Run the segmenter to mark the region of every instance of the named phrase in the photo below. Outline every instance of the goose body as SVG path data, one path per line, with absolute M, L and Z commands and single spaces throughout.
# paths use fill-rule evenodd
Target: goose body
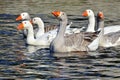
M 114 25 L 112 26 L 108 26 L 104 27 L 104 34 L 113 33 L 111 32 L 116 32 L 120 31 L 120 25 Z
M 60 21 L 60 25 L 56 36 L 54 40 L 51 42 L 50 47 L 50 51 L 53 52 L 65 52 L 80 51 L 87 51 L 88 49 L 88 47 L 87 47 L 90 43 L 91 42 L 95 39 L 93 38 L 97 38 L 96 37 L 93 32 L 92 34 L 89 33 L 83 33 L 85 32 L 81 33 L 83 32 L 67 35 L 69 36 L 64 36 L 65 30 L 66 27 L 65 27 L 67 24 L 67 17 L 66 13 L 58 11 L 55 11 L 51 13 L 53 14 L 53 15 L 57 17 Z
M 114 32 L 104 35 L 102 36 L 104 36 L 103 40 L 100 41 L 100 46 L 105 47 L 112 47 L 120 45 L 120 31 L 116 32 Z

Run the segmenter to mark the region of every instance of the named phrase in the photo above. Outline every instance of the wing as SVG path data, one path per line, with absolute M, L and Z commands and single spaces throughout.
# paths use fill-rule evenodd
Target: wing
M 71 34 L 67 36 L 65 36 L 65 45 L 68 46 L 76 46 L 80 45 L 80 44 L 84 38 L 84 35 L 81 33 L 77 33 L 75 34 Z
M 69 47 L 72 47 L 73 52 L 74 50 L 77 51 L 75 50 L 82 51 L 86 51 L 89 49 L 87 47 L 95 38 L 96 40 L 97 34 L 95 33 L 81 32 L 80 33 L 70 34 L 72 35 L 65 36 L 65 46 L 67 47 L 71 46 Z
M 53 30 L 59 27 L 54 25 L 52 26 L 47 26 L 44 28 L 45 32 L 47 32 L 51 30 Z
M 98 37 L 99 32 L 84 32 L 84 39 L 88 41 L 88 42 L 92 42 L 94 40 Z
M 104 35 L 105 38 L 109 39 L 109 40 L 113 45 L 120 37 L 120 31 L 116 32 L 114 32 Z
M 75 33 L 77 34 L 72 34 L 68 36 L 65 36 L 65 47 L 66 45 L 67 49 L 70 49 L 72 51 L 87 51 L 87 47 L 85 46 L 88 44 L 88 40 L 86 43 L 84 40 L 84 34 L 82 33 Z

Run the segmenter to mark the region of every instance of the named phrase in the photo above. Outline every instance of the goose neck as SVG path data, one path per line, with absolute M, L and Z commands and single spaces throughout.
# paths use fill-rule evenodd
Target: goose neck
M 99 36 L 99 43 L 100 45 L 104 44 L 104 21 L 102 20 L 103 21 L 99 21 L 98 25 L 101 31 L 101 33 L 100 31 L 98 38 Z
M 67 23 L 67 19 L 63 19 L 65 20 L 61 20 L 60 23 L 60 27 L 59 27 L 57 36 L 62 37 L 64 37 L 65 32 Z
M 28 30 L 27 41 L 29 42 L 35 40 L 34 37 L 33 26 L 31 25 L 30 24 Z
M 94 15 L 93 15 L 89 17 L 89 22 L 88 27 L 86 32 L 95 32 L 94 28 L 95 26 L 95 19 Z
M 37 23 L 40 30 L 41 28 L 43 32 L 44 30 L 44 23 L 42 21 Z
M 38 22 L 37 24 L 39 29 L 37 33 L 37 35 L 41 35 L 44 34 L 44 23 L 42 22 Z

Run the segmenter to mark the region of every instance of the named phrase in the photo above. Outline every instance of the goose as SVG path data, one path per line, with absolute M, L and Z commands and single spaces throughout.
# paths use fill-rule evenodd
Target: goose
M 89 22 L 88 27 L 86 31 L 87 32 L 95 32 L 95 28 L 94 30 L 95 26 L 95 19 L 94 12 L 90 9 L 85 10 L 82 14 L 82 16 L 87 17 L 89 18 Z M 104 34 L 107 34 L 112 32 L 116 32 L 120 30 L 120 25 L 114 25 L 112 26 L 108 26 L 104 27 Z M 98 25 L 96 26 L 98 27 Z M 98 29 L 98 30 L 99 30 L 100 29 Z
M 104 16 L 103 12 L 99 12 L 98 15 L 98 20 L 97 20 L 99 28 L 101 29 L 101 32 L 99 36 L 99 46 L 106 47 L 112 47 L 120 45 L 120 30 L 116 32 L 112 32 L 107 34 L 104 34 Z
M 69 36 L 64 36 L 65 31 L 67 23 L 68 22 L 66 13 L 61 11 L 53 11 L 52 14 L 56 17 L 58 17 L 56 18 L 60 21 L 60 25 L 58 29 L 57 34 L 56 36 L 50 44 L 50 52 L 54 53 L 55 52 L 67 52 L 82 51 L 88 51 L 88 47 L 87 47 L 96 37 L 96 35 L 94 33 L 90 34 L 90 32 L 84 33 L 86 32 L 82 32 L 68 35 Z
M 27 20 L 28 21 L 21 21 L 23 22 L 19 24 L 17 28 L 18 30 L 27 29 L 28 30 L 27 39 L 27 44 L 32 45 L 39 45 L 48 46 L 50 43 L 47 38 L 48 37 L 42 37 L 35 39 L 37 38 L 34 38 L 33 26 L 32 26 L 31 22 Z

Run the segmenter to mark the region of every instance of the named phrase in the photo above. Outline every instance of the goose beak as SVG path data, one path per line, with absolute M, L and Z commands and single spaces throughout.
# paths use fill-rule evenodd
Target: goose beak
M 85 10 L 82 14 L 82 16 L 87 17 L 88 16 L 88 12 L 86 11 Z
M 23 23 L 20 23 L 17 27 L 18 30 L 20 30 L 24 29 L 24 27 Z
M 98 15 L 101 19 L 104 19 L 104 15 L 103 12 L 99 12 Z
M 59 17 L 60 15 L 60 11 L 53 11 L 52 13 L 55 17 Z
M 22 20 L 22 16 L 18 16 L 16 19 L 16 21 Z
M 34 21 L 30 20 L 30 23 L 33 24 L 33 22 Z

